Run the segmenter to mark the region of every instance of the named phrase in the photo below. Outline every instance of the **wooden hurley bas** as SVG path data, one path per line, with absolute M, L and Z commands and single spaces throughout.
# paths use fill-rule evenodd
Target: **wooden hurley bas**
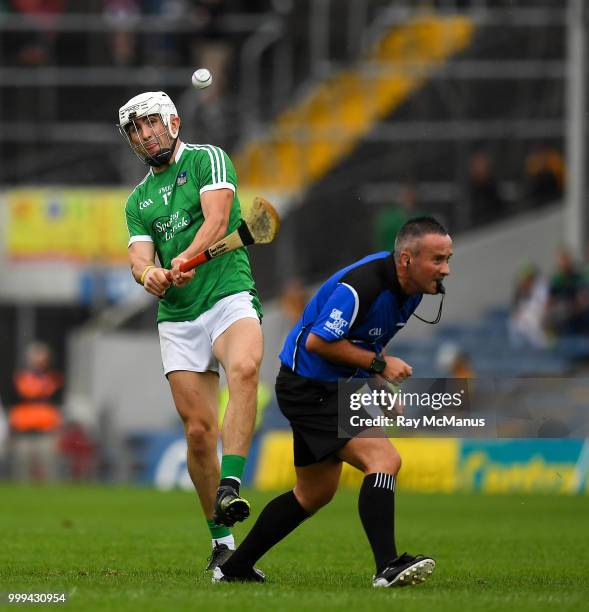
M 266 244 L 272 242 L 279 232 L 280 220 L 275 208 L 265 198 L 256 197 L 246 217 L 238 228 L 222 239 L 212 245 L 206 250 L 183 263 L 179 267 L 181 272 L 186 272 L 214 258 L 241 247 L 253 244 Z

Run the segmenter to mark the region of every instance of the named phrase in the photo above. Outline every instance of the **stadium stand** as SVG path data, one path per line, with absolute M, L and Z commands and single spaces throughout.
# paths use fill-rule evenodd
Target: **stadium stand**
M 539 149 L 551 151 L 551 165 L 562 179 L 566 16 L 557 0 L 447 1 L 415 3 L 396 0 L 225 1 L 210 15 L 201 2 L 46 1 L 53 12 L 50 19 L 18 13 L 20 2 L 5 1 L 0 27 L 0 155 L 3 197 L 15 187 L 115 187 L 128 189 L 144 171 L 128 153 L 114 126 L 118 105 L 139 90 L 164 88 L 177 101 L 184 117 L 187 140 L 220 143 L 238 160 L 244 202 L 254 190 L 276 198 L 284 220 L 280 241 L 250 253 L 264 301 L 277 297 L 290 278 L 299 277 L 309 287 L 340 266 L 373 250 L 374 220 L 407 183 L 415 187 L 418 210 L 438 215 L 459 239 L 525 217 L 555 205 L 554 198 L 527 198 L 530 160 Z M 65 364 L 65 339 L 74 327 L 90 319 L 98 327 L 135 331 L 152 329 L 154 305 L 148 302 L 94 319 L 92 304 L 82 303 L 77 277 L 102 263 L 71 258 L 65 266 L 55 262 L 55 303 L 42 302 L 34 264 L 10 274 L 0 270 L 5 372 L 13 368 L 29 320 L 55 345 L 60 366 Z M 467 353 L 476 375 L 568 375 L 582 369 L 589 353 L 585 336 L 565 335 L 543 350 L 509 346 L 506 305 L 476 322 L 445 326 L 433 339 L 394 344 L 423 376 L 441 373 L 435 357 L 440 344 L 451 342 Z M 500 216 L 493 209 L 480 216 L 469 196 L 469 165 L 479 151 L 488 157 L 504 207 Z M 208 57 L 218 58 L 221 87 L 212 99 L 200 98 L 189 85 L 190 73 Z M 395 63 L 402 58 L 419 66 L 419 73 L 403 80 Z M 15 284 L 7 277 L 22 274 L 27 290 L 16 295 L 7 293 Z M 325 139 L 335 117 L 350 130 Z M 57 220 L 59 211 L 51 194 L 41 202 Z M 115 256 L 105 267 L 129 275 Z M 0 380 L 0 395 L 11 385 L 5 373 Z M 275 140 L 269 154 L 259 143 Z M 23 48 L 30 40 L 36 40 L 33 51 Z M 252 163 L 262 157 L 269 166 Z M 194 40 L 210 43 L 208 50 Z

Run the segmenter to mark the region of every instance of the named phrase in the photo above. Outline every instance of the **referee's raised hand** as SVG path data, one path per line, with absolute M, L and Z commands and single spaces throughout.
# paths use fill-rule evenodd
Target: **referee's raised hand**
M 386 380 L 390 382 L 396 382 L 400 383 L 408 377 L 412 375 L 413 371 L 412 367 L 401 359 L 393 356 L 384 356 L 386 363 L 386 367 L 380 375 Z

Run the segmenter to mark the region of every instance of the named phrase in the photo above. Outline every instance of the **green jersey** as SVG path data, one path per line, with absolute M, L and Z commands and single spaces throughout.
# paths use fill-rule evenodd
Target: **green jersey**
M 241 220 L 241 210 L 236 191 L 237 179 L 233 165 L 227 154 L 219 148 L 211 145 L 193 145 L 182 143 L 176 155 L 175 161 L 162 172 L 154 173 L 152 169 L 128 198 L 125 209 L 130 244 L 139 241 L 153 242 L 161 267 L 170 268 L 172 259 L 185 250 L 192 242 L 196 233 L 205 220 L 200 202 L 201 194 L 207 191 L 226 188 L 234 192 L 227 233 L 237 229 Z M 214 259 L 198 268 L 192 282 L 182 287 L 171 286 L 159 303 L 157 321 L 187 321 L 195 319 L 224 297 L 243 291 L 249 291 L 253 297 L 253 304 L 261 318 L 262 311 L 252 275 L 246 248 L 240 248 Z

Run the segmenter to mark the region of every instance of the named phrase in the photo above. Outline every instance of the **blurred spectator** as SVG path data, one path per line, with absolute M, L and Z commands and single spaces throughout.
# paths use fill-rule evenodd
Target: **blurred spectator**
M 56 20 L 64 11 L 64 0 L 9 0 L 13 12 L 21 14 L 25 22 L 31 25 L 32 32 L 26 32 L 23 43 L 17 45 L 17 55 L 16 59 L 20 64 L 33 66 L 48 64 L 52 58 L 57 33 L 52 28 Z
M 20 401 L 13 406 L 10 412 L 9 421 L 11 429 L 12 464 L 15 477 L 22 481 L 32 478 L 42 480 L 53 480 L 57 478 L 58 467 L 57 442 L 57 433 L 62 421 L 57 399 L 63 387 L 63 376 L 51 367 L 52 353 L 47 345 L 39 342 L 33 342 L 27 349 L 25 367 L 14 374 L 14 384 Z
M 585 259 L 583 263 L 581 271 L 583 278 L 583 282 L 584 286 L 589 286 L 589 242 L 586 247 Z
M 535 266 L 530 264 L 524 267 L 517 280 L 512 301 L 508 325 L 510 342 L 516 347 L 527 346 L 538 348 L 545 348 L 548 344 L 548 337 L 546 331 L 546 310 L 548 302 L 548 284 Z
M 192 2 L 186 14 L 193 24 L 196 35 L 190 35 L 185 46 L 184 53 L 194 67 L 204 67 L 210 70 L 213 77 L 213 85 L 199 92 L 195 97 L 194 92 L 189 94 L 191 101 L 188 105 L 192 106 L 192 112 L 185 119 L 185 128 L 199 142 L 214 142 L 223 148 L 230 148 L 238 138 L 236 117 L 233 116 L 236 111 L 230 97 L 228 85 L 231 81 L 233 68 L 233 57 L 235 38 L 222 31 L 220 21 L 226 13 L 240 8 L 229 0 L 197 0 Z
M 394 247 L 395 238 L 402 225 L 412 218 L 422 215 L 416 208 L 417 196 L 415 187 L 411 184 L 406 184 L 401 187 L 397 201 L 390 204 L 379 213 L 376 219 L 376 223 L 374 233 L 374 245 L 376 250 L 381 251 L 392 251 Z
M 279 300 L 281 317 L 280 320 L 280 346 L 283 344 L 284 340 L 292 327 L 301 317 L 309 298 L 309 294 L 301 280 L 297 278 L 291 278 L 283 287 Z
M 474 226 L 488 223 L 503 217 L 506 207 L 505 202 L 500 193 L 497 181 L 492 168 L 492 163 L 486 152 L 478 151 L 472 155 L 469 165 L 468 196 L 471 208 L 471 221 Z
M 144 47 L 144 63 L 151 65 L 177 65 L 180 63 L 178 55 L 177 43 L 179 36 L 177 32 L 170 32 L 154 33 L 149 36 L 148 42 Z M 157 17 L 172 24 L 175 20 L 179 21 L 186 18 L 186 12 L 188 9 L 182 0 L 143 0 L 142 7 L 143 13 L 149 17 Z
M 449 378 L 457 378 L 468 379 L 475 378 L 475 374 L 470 357 L 465 351 L 459 351 L 451 365 Z
M 197 95 L 190 91 L 185 95 L 186 106 L 192 106 L 191 113 L 185 117 L 185 124 L 184 129 L 194 137 L 195 141 L 202 142 L 214 142 L 223 149 L 231 148 L 238 136 L 237 129 L 237 117 L 227 96 L 217 97 L 215 91 L 218 85 L 216 76 L 213 71 L 213 85 L 207 89 L 199 91 Z
M 436 364 L 438 369 L 444 377 L 451 378 L 457 378 L 468 379 L 475 378 L 475 372 L 468 353 L 460 348 L 455 342 L 446 342 L 440 346 L 436 358 Z
M 280 305 L 281 311 L 287 322 L 290 329 L 300 318 L 305 308 L 309 295 L 301 280 L 297 278 L 292 278 L 283 288 L 280 298 Z
M 110 37 L 110 47 L 112 55 L 112 61 L 117 66 L 128 66 L 132 65 L 136 62 L 137 40 L 136 32 L 129 30 L 129 26 L 136 22 L 141 15 L 141 8 L 138 0 L 104 0 L 103 11 L 107 21 L 114 27 Z
M 65 475 L 68 480 L 89 480 L 95 477 L 96 471 L 97 450 L 95 445 L 82 426 L 76 422 L 69 422 L 64 427 L 59 442 L 59 448 L 64 461 Z
M 584 295 L 585 287 L 583 275 L 574 261 L 569 251 L 563 248 L 558 253 L 556 270 L 550 280 L 549 291 L 549 298 L 547 310 L 547 321 L 550 329 L 557 335 L 585 333 L 589 330 L 587 325 L 588 321 L 588 310 Z
M 109 269 L 108 264 L 103 258 L 96 256 L 88 264 L 83 270 L 80 275 L 80 294 L 79 298 L 81 303 L 91 308 L 94 313 L 98 313 L 114 301 L 110 299 L 108 288 L 108 281 Z
M 562 156 L 556 149 L 543 145 L 537 145 L 528 155 L 525 161 L 524 196 L 526 203 L 530 206 L 540 205 L 558 200 L 563 197 L 565 177 L 565 166 Z
M 5 413 L 4 407 L 0 397 L 0 480 L 5 474 L 5 460 L 7 452 L 8 431 L 8 425 Z
M 200 97 L 207 102 L 215 101 L 224 95 L 227 87 L 229 66 L 232 60 L 232 48 L 223 33 L 219 25 L 220 18 L 231 8 L 229 0 L 195 0 L 191 3 L 192 9 L 192 18 L 199 31 L 197 36 L 191 37 L 192 53 L 192 62 L 195 67 L 207 67 L 213 75 L 215 86 L 202 91 Z

